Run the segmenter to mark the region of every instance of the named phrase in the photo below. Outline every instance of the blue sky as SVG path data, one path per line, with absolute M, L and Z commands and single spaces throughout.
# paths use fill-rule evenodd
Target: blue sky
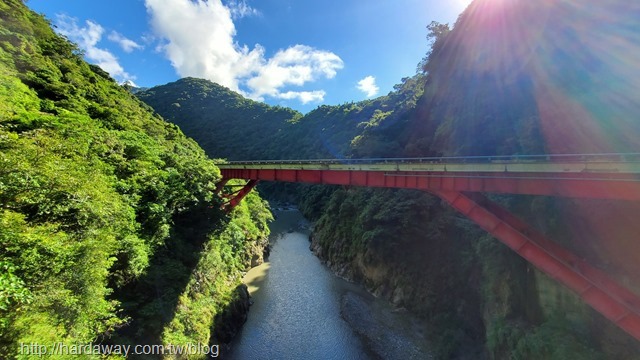
M 322 104 L 338 104 L 387 94 L 402 77 L 414 75 L 417 64 L 428 49 L 426 25 L 433 21 L 452 24 L 470 0 L 327 0 L 321 1 L 299 0 L 128 0 L 93 1 L 67 0 L 29 0 L 26 5 L 43 14 L 56 26 L 56 30 L 80 45 L 88 61 L 100 65 L 118 81 L 130 80 L 139 86 L 148 87 L 164 84 L 188 76 L 204 78 L 217 82 L 250 98 L 307 112 Z

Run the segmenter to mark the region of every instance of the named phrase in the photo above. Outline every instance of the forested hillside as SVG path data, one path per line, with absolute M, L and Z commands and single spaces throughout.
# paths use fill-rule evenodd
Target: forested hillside
M 180 128 L 196 140 L 211 157 L 225 157 L 230 160 L 248 157 L 257 158 L 269 157 L 268 151 L 273 137 L 285 131 L 303 115 L 289 108 L 273 107 L 244 98 L 240 95 L 224 87 L 206 80 L 191 78 L 185 78 L 178 81 L 143 91 L 135 94 L 142 100 L 151 106 L 166 119 L 180 126 Z
M 247 306 L 246 293 L 238 277 L 252 263 L 260 260 L 268 232 L 267 223 L 271 215 L 262 200 L 254 193 L 229 215 L 223 213 L 213 189 L 220 176 L 216 165 L 193 140 L 187 138 L 175 125 L 166 122 L 97 67 L 84 62 L 77 46 L 53 32 L 48 22 L 18 0 L 2 0 L 0 10 L 0 359 L 31 358 L 18 344 L 51 345 L 60 341 L 66 344 L 151 344 L 216 343 L 228 341 L 235 323 L 242 320 L 243 313 L 231 310 Z
M 639 6 L 622 1 L 546 2 L 475 0 L 459 18 L 454 27 L 435 23 L 428 26 L 430 45 L 416 75 L 403 79 L 389 95 L 373 100 L 336 106 L 322 106 L 302 117 L 298 114 L 282 116 L 283 109 L 272 109 L 264 119 L 252 109 L 242 121 L 228 116 L 228 102 L 209 103 L 207 113 L 183 105 L 181 92 L 164 93 L 172 107 L 156 107 L 163 116 L 180 118 L 186 133 L 202 140 L 205 147 L 221 135 L 200 130 L 216 127 L 234 135 L 223 148 L 215 148 L 215 156 L 233 159 L 345 157 L 396 157 L 511 154 L 640 152 L 640 123 L 636 120 L 640 107 L 640 83 L 636 75 L 640 51 Z M 604 358 L 635 359 L 640 351 L 638 344 L 567 291 L 431 196 L 413 191 L 291 186 L 305 214 L 316 222 L 312 245 L 316 253 L 342 275 L 362 282 L 374 293 L 414 312 L 430 322 L 435 350 L 439 358 L 465 358 L 520 359 L 600 359 Z M 502 196 L 493 198 L 556 241 L 606 271 L 633 290 L 640 292 L 637 257 L 640 249 L 633 237 L 640 230 L 632 215 L 640 211 L 636 204 L 605 201 L 580 201 L 546 197 Z M 151 89 L 141 98 L 153 105 L 159 90 Z
M 390 95 L 367 101 L 347 103 L 339 106 L 321 106 L 305 115 L 287 108 L 273 107 L 244 98 L 239 94 L 219 85 L 203 79 L 185 78 L 169 84 L 155 87 L 135 94 L 166 119 L 175 123 L 187 134 L 195 139 L 211 157 L 223 157 L 229 160 L 319 158 L 339 158 L 352 157 L 352 150 L 360 141 L 359 135 L 379 126 L 382 121 L 386 119 L 384 127 L 388 136 L 393 136 L 392 128 L 400 129 L 402 123 L 408 119 L 407 113 L 411 111 L 422 91 L 423 75 L 404 79 Z M 388 144 L 369 144 L 357 147 L 361 156 L 367 156 L 378 147 L 387 146 L 396 151 L 400 148 L 399 141 L 393 141 Z

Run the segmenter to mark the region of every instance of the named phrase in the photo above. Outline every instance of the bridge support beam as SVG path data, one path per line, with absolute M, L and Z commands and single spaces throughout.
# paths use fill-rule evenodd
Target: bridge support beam
M 466 216 L 546 274 L 563 284 L 576 293 L 588 304 L 636 339 L 640 341 L 640 297 L 618 284 L 606 274 L 590 265 L 584 260 L 546 238 L 540 233 L 501 207 L 480 194 L 467 194 L 455 191 L 431 191 L 458 211 Z
M 223 209 L 228 212 L 232 211 L 241 201 L 257 184 L 260 180 L 249 180 L 241 189 L 233 193 L 224 195 L 222 196 L 229 200 L 223 204 Z M 216 191 L 220 192 L 229 179 L 224 179 L 216 186 Z M 220 189 L 218 191 L 218 185 Z
M 220 194 L 225 185 L 227 184 L 230 179 L 230 178 L 223 177 L 216 185 L 216 187 L 214 191 L 215 194 Z

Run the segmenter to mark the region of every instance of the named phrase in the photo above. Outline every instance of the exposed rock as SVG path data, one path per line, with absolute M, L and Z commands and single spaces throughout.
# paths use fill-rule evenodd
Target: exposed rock
M 405 291 L 403 287 L 396 287 L 393 293 L 391 301 L 392 304 L 397 306 L 404 302 L 405 295 Z
M 374 356 L 383 359 L 428 359 L 432 358 L 425 347 L 424 339 L 409 329 L 401 329 L 397 328 L 385 321 L 380 311 L 372 311 L 372 304 L 360 296 L 348 291 L 342 298 L 341 307 L 341 316 L 363 340 L 368 350 L 372 352 Z
M 246 285 L 242 284 L 235 289 L 234 298 L 224 310 L 216 315 L 214 321 L 214 327 L 212 330 L 212 335 L 210 341 L 211 344 L 220 344 L 224 349 L 228 349 L 231 342 L 247 319 L 247 315 L 251 302 L 249 293 Z

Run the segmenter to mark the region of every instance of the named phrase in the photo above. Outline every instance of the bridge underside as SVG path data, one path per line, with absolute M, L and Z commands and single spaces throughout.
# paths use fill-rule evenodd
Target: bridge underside
M 609 276 L 545 237 L 522 221 L 485 197 L 480 193 L 496 193 L 538 195 L 600 199 L 640 200 L 640 183 L 636 174 L 622 173 L 573 172 L 569 173 L 555 172 L 499 172 L 399 171 L 325 170 L 234 168 L 220 168 L 225 183 L 227 179 L 246 179 L 251 181 L 240 192 L 246 195 L 258 180 L 338 185 L 416 189 L 426 191 L 439 197 L 549 276 L 563 284 L 576 293 L 589 305 L 636 339 L 640 341 L 640 297 L 619 284 Z

